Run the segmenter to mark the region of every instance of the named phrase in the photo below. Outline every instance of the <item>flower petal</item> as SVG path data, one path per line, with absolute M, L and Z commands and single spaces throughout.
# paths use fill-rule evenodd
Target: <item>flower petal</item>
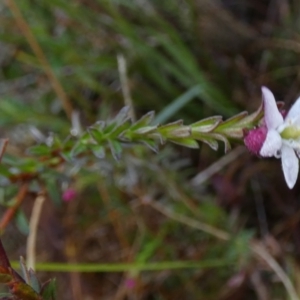
M 278 132 L 276 130 L 272 129 L 268 131 L 266 138 L 263 144 L 259 154 L 264 157 L 269 157 L 276 156 L 276 153 L 281 149 L 282 145 L 282 139 Z
M 288 186 L 291 190 L 293 188 L 296 182 L 299 170 L 299 164 L 298 159 L 293 149 L 285 145 L 283 145 L 282 150 L 282 166 L 284 174 L 285 179 Z
M 293 105 L 289 111 L 285 119 L 285 123 L 290 122 L 293 124 L 298 125 L 300 125 L 300 96 Z
M 274 129 L 278 127 L 279 125 L 283 124 L 283 117 L 279 111 L 273 94 L 268 88 L 264 87 L 262 87 L 262 91 L 264 104 L 264 117 L 265 123 L 268 129 Z

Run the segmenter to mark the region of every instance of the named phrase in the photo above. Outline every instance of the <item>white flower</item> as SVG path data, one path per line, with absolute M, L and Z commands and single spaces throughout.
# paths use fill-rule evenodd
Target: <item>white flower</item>
M 279 111 L 273 94 L 268 88 L 262 87 L 264 110 L 264 120 L 267 131 L 266 137 L 259 152 L 262 157 L 270 157 L 274 156 L 281 159 L 284 176 L 287 184 L 290 189 L 292 189 L 296 182 L 299 170 L 299 164 L 298 159 L 300 151 L 300 99 L 299 97 L 287 114 L 285 119 Z

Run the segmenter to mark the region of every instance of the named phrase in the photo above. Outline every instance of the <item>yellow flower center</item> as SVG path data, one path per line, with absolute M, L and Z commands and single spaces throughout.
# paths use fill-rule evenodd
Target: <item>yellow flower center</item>
M 294 126 L 289 126 L 285 128 L 284 129 L 280 134 L 283 139 L 291 139 L 296 140 L 300 138 L 300 127 Z

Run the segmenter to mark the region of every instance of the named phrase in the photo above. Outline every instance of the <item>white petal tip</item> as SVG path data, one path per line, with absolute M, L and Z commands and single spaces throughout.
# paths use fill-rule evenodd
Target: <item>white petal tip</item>
M 283 146 L 282 151 L 282 164 L 285 180 L 287 184 L 287 186 L 291 189 L 294 187 L 297 180 L 299 169 L 299 162 L 297 157 L 293 149 L 287 146 Z
M 261 89 L 263 93 L 266 92 L 271 92 L 270 89 L 264 86 L 262 86 Z

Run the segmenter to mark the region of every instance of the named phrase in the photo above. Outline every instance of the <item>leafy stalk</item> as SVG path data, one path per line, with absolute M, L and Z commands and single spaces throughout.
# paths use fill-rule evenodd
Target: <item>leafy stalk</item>
M 257 111 L 250 115 L 246 112 L 241 113 L 227 120 L 223 121 L 221 116 L 210 117 L 199 121 L 190 125 L 184 125 L 182 120 L 163 125 L 153 124 L 154 112 L 150 112 L 141 117 L 138 121 L 132 122 L 128 115 L 129 107 L 124 107 L 114 119 L 109 121 L 99 121 L 91 126 L 77 138 L 72 137 L 64 142 L 59 141 L 57 137 L 53 138 L 51 145 L 42 144 L 35 146 L 30 149 L 30 154 L 45 157 L 61 156 L 63 159 L 68 160 L 88 152 L 93 153 L 96 157 L 101 158 L 105 156 L 107 148 L 110 148 L 111 152 L 116 159 L 119 159 L 125 145 L 140 143 L 144 144 L 156 152 L 159 145 L 168 142 L 172 142 L 190 148 L 199 148 L 199 142 L 203 142 L 210 146 L 213 150 L 217 150 L 219 140 L 225 144 L 225 153 L 231 148 L 230 143 L 230 139 L 238 140 L 243 138 L 243 130 L 257 125 L 262 116 L 262 107 Z

